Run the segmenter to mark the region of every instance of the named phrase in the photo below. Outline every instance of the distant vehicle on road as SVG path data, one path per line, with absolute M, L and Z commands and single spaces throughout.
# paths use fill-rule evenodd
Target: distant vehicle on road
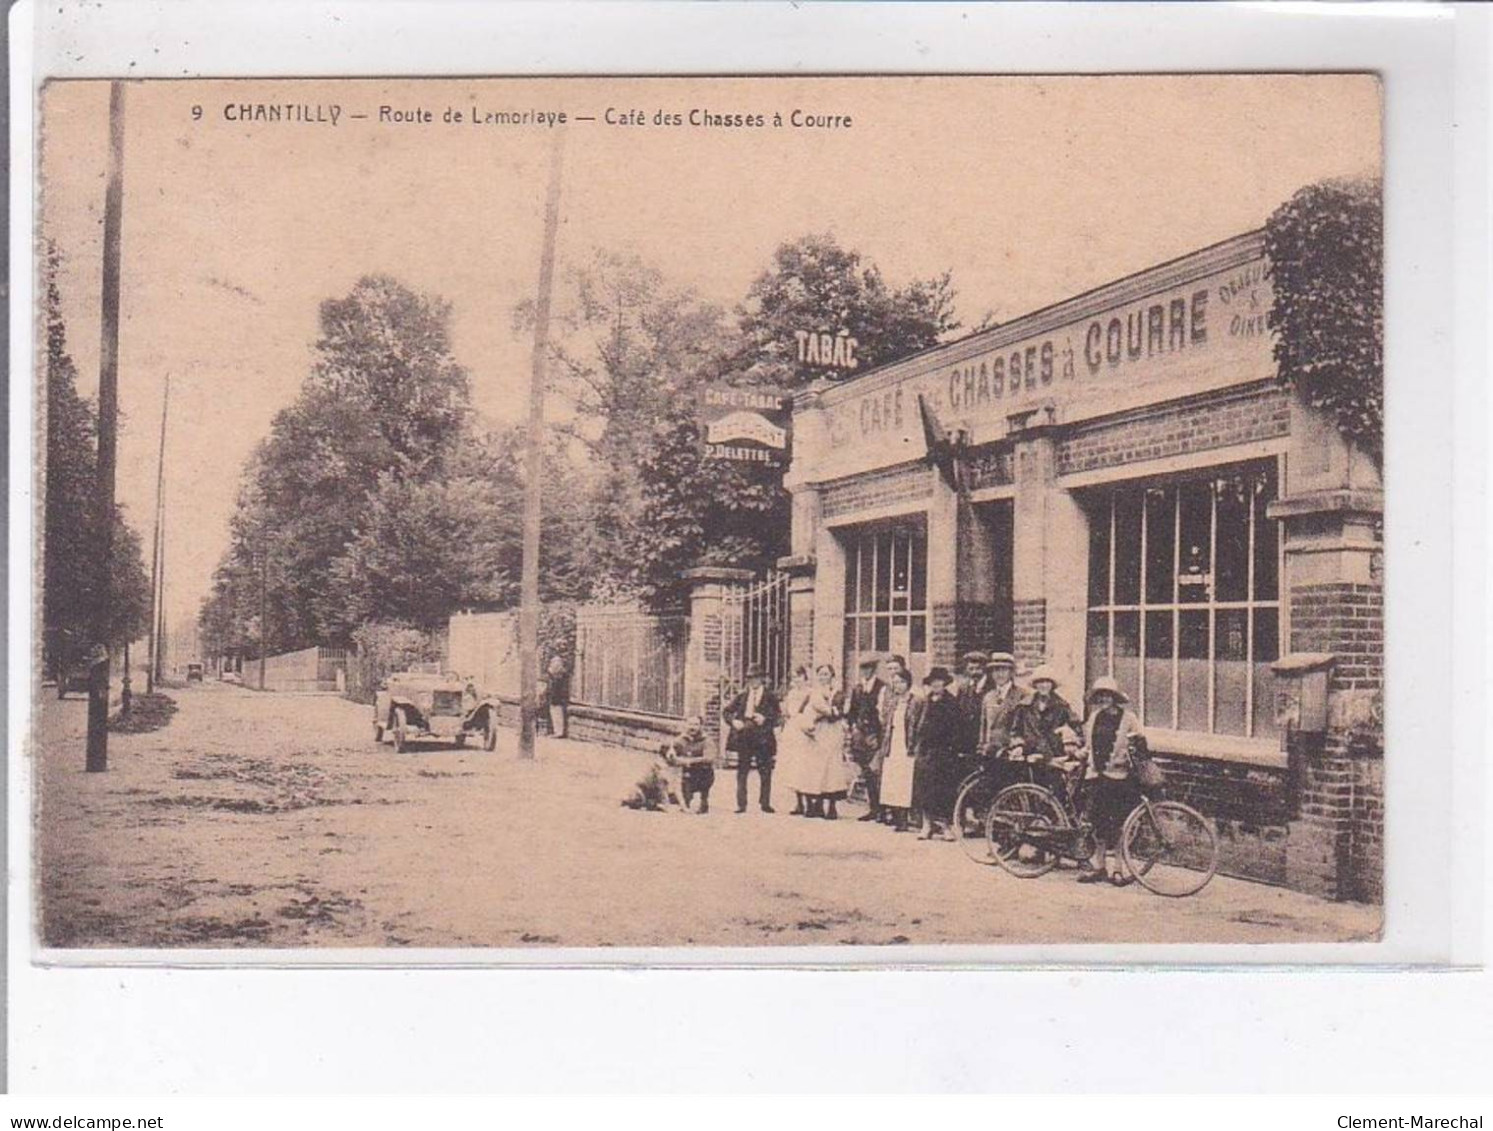
M 220 681 L 232 684 L 241 685 L 243 681 L 240 673 L 230 669 L 222 672 Z
M 204 679 L 204 664 L 195 662 L 189 662 L 186 666 L 186 680 L 189 682 L 195 681 L 200 682 Z
M 416 740 L 441 739 L 463 747 L 468 737 L 479 737 L 485 750 L 495 749 L 498 724 L 498 704 L 491 699 L 480 696 L 472 683 L 453 674 L 424 671 L 407 671 L 390 675 L 376 694 L 373 721 L 375 741 L 392 741 L 397 751 L 403 753 Z

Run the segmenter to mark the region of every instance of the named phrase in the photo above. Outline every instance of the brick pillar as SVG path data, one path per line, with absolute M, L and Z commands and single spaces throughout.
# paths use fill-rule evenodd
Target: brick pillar
M 686 715 L 700 715 L 706 732 L 719 740 L 721 706 L 721 679 L 728 671 L 728 660 L 723 651 L 723 602 L 730 589 L 753 580 L 752 571 L 717 567 L 699 567 L 684 571 L 682 576 L 690 586 L 690 622 L 685 671 L 684 699 Z
M 1285 561 L 1282 595 L 1289 612 L 1289 652 L 1330 654 L 1326 733 L 1291 735 L 1289 749 L 1297 790 L 1297 813 L 1289 828 L 1286 863 L 1288 884 L 1336 899 L 1382 900 L 1382 710 L 1383 622 L 1381 518 L 1382 490 L 1377 471 L 1316 411 L 1298 403 L 1293 406 L 1292 445 L 1286 488 L 1267 513 L 1281 524 Z

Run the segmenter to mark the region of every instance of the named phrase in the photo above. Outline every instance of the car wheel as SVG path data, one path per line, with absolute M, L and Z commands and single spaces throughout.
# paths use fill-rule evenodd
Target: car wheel
M 498 725 L 494 710 L 489 710 L 485 717 L 485 724 L 483 746 L 486 751 L 490 752 L 496 750 Z
M 375 742 L 381 745 L 384 741 L 384 726 L 375 720 L 373 727 L 374 731 Z
M 407 723 L 406 715 L 403 709 L 396 709 L 394 719 L 394 745 L 396 753 L 404 753 L 408 750 Z

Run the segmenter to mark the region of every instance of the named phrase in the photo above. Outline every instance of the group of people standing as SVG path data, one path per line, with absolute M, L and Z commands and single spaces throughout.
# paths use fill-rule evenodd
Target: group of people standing
M 903 656 L 862 659 L 856 682 L 847 690 L 838 689 L 832 664 L 798 668 L 781 703 L 758 668 L 748 672 L 747 686 L 726 705 L 722 717 L 729 730 L 726 748 L 737 753 L 736 812 L 746 812 L 750 772 L 759 773 L 759 807 L 770 814 L 774 771 L 795 796 L 794 814 L 833 820 L 857 775 L 865 781 L 870 809 L 859 820 L 884 822 L 898 831 L 912 831 L 914 814 L 920 814 L 923 839 L 954 839 L 950 826 L 959 785 L 975 767 L 1035 767 L 1039 777 L 1073 773 L 1083 810 L 1094 824 L 1098 849 L 1079 877 L 1084 882 L 1108 878 L 1118 883 L 1129 881 L 1105 868 L 1126 815 L 1140 799 L 1133 758 L 1145 746 L 1140 724 L 1116 682 L 1107 675 L 1096 680 L 1088 695 L 1085 719 L 1058 692 L 1058 675 L 1045 664 L 1030 672 L 1027 688 L 1016 684 L 1017 663 L 1011 653 L 971 651 L 963 655 L 959 674 L 935 665 L 917 685 Z

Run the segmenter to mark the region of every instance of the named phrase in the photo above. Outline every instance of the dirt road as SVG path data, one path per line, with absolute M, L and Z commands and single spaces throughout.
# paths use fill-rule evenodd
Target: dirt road
M 39 863 L 44 941 L 54 946 L 217 947 L 790 945 L 1090 941 L 1320 941 L 1370 938 L 1378 931 L 1378 908 L 1326 902 L 1296 893 L 1220 877 L 1194 899 L 1164 901 L 1136 887 L 1079 886 L 1067 872 L 1025 882 L 967 861 L 954 844 L 922 842 L 871 824 L 802 820 L 783 815 L 733 814 L 731 777 L 719 776 L 710 814 L 638 813 L 617 806 L 648 761 L 644 755 L 608 747 L 542 740 L 537 763 L 517 762 L 514 735 L 504 734 L 495 753 L 430 746 L 401 755 L 372 741 L 370 710 L 333 697 L 266 694 L 210 683 L 172 692 L 180 708 L 169 726 L 150 734 L 112 736 L 108 774 L 83 774 L 84 702 L 44 702 L 35 754 L 39 795 Z

